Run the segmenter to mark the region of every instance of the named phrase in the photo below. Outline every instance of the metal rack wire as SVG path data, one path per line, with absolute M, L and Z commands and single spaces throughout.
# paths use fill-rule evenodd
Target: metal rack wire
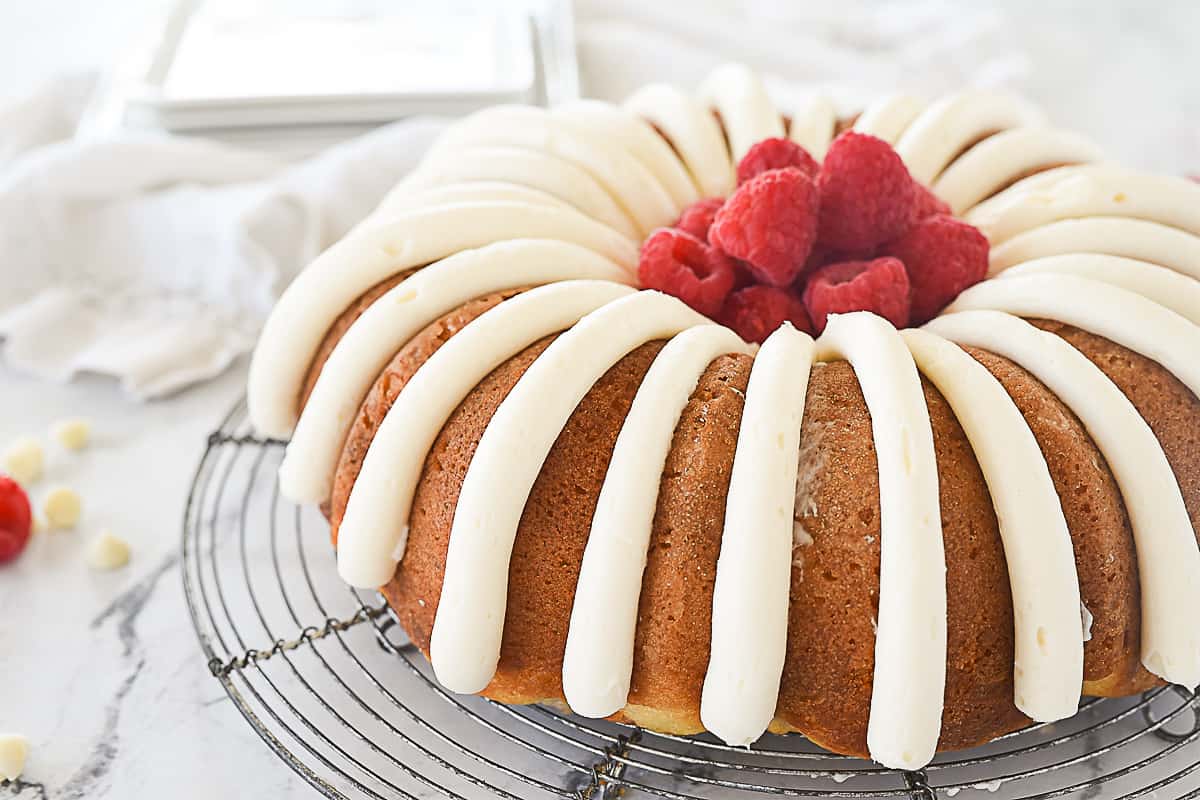
M 270 749 L 329 798 L 504 798 L 508 800 L 642 798 L 673 800 L 781 797 L 878 797 L 947 798 L 968 792 L 984 798 L 1200 798 L 1200 698 L 1180 689 L 1157 689 L 1137 698 L 1084 702 L 1079 715 L 1062 723 L 1034 726 L 975 750 L 945 755 L 920 772 L 899 772 L 825 752 L 798 736 L 769 736 L 752 748 L 728 747 L 709 736 L 676 738 L 536 707 L 515 708 L 443 691 L 378 595 L 350 590 L 337 578 L 325 522 L 313 509 L 298 508 L 280 497 L 275 478 L 283 443 L 253 437 L 240 403 L 210 437 L 187 502 L 182 543 L 184 589 L 209 670 Z

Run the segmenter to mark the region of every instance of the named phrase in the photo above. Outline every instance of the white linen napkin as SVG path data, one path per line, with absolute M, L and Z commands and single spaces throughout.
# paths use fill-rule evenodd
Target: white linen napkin
M 415 163 L 444 123 L 426 118 L 397 122 L 294 165 L 272 155 L 194 138 L 128 133 L 80 141 L 71 138 L 93 83 L 87 76 L 64 77 L 0 111 L 0 355 L 13 367 L 52 380 L 67 380 L 83 371 L 111 375 L 135 398 L 159 397 L 218 374 L 249 348 L 275 297 L 300 268 L 362 218 Z M 595 1 L 577 3 L 581 71 L 586 94 L 618 101 L 643 82 L 660 79 L 691 87 L 722 60 L 741 60 L 764 70 L 786 109 L 797 92 L 822 90 L 850 107 L 898 85 L 932 94 L 966 83 L 1008 83 L 1024 74 L 1024 61 L 999 36 L 994 14 L 968 12 L 962 4 L 932 3 L 921 13 L 885 14 L 848 1 L 825 9 L 795 9 L 771 2 L 663 4 Z

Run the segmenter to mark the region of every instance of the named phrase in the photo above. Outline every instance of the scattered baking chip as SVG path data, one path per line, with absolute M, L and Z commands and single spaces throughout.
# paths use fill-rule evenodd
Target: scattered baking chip
M 89 545 L 87 553 L 87 562 L 93 568 L 99 570 L 113 570 L 124 566 L 129 562 L 131 555 L 131 549 L 127 542 L 107 531 L 103 531 Z
M 65 487 L 58 487 L 51 490 L 46 496 L 42 504 L 42 511 L 49 527 L 53 529 L 65 529 L 74 528 L 81 516 L 81 497 L 74 491 Z
M 28 753 L 28 741 L 25 737 L 15 734 L 0 733 L 0 779 L 8 781 L 15 781 L 23 771 Z
M 66 449 L 75 451 L 83 449 L 89 444 L 91 435 L 91 425 L 89 421 L 81 418 L 62 419 L 51 427 L 51 434 L 56 441 Z
M 44 452 L 42 446 L 37 440 L 30 437 L 24 437 L 12 443 L 4 452 L 0 469 L 16 481 L 24 486 L 28 486 L 41 478 L 44 466 Z

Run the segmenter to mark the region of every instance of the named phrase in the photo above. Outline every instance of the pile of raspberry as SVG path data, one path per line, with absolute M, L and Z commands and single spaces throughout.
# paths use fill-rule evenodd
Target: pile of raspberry
M 823 330 L 829 314 L 863 310 L 877 313 L 899 328 L 926 323 L 967 287 L 985 278 L 989 243 L 977 229 L 951 216 L 949 208 L 909 174 L 901 158 L 884 140 L 849 130 L 836 138 L 821 164 L 796 143 L 780 138 L 765 139 L 752 147 L 737 166 L 737 188 L 730 197 L 702 199 L 686 209 L 674 226 L 657 230 L 643 243 L 638 272 L 641 285 L 674 295 L 699 312 L 729 326 L 747 341 L 761 342 L 785 321 L 815 336 Z

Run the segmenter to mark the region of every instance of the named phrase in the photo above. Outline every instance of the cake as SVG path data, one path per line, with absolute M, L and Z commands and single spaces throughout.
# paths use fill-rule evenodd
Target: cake
M 647 86 L 620 106 L 586 100 L 550 110 L 510 106 L 484 110 L 453 125 L 371 216 L 299 274 L 268 319 L 251 365 L 247 402 L 258 431 L 289 440 L 279 488 L 295 502 L 320 504 L 330 521 L 341 577 L 356 587 L 379 589 L 443 686 L 509 703 L 540 703 L 676 735 L 708 731 L 730 744 L 750 744 L 766 732 L 799 732 L 829 750 L 916 770 L 940 751 L 975 746 L 1031 723 L 1070 717 L 1082 696 L 1128 696 L 1159 684 L 1200 685 L 1200 286 L 1200 185 L 1110 165 L 1086 139 L 1048 126 L 1039 111 L 1007 93 L 968 90 L 927 104 L 905 94 L 884 98 L 850 118 L 824 100 L 778 109 L 754 72 L 734 64 L 717 69 L 693 95 L 665 85 Z M 669 294 L 638 287 L 642 243 L 699 201 L 738 193 L 738 166 L 759 142 L 789 140 L 819 163 L 847 130 L 886 143 L 941 210 L 984 235 L 987 274 L 924 325 L 902 328 L 868 309 L 828 315 L 819 337 L 774 321 L 760 347 Z

